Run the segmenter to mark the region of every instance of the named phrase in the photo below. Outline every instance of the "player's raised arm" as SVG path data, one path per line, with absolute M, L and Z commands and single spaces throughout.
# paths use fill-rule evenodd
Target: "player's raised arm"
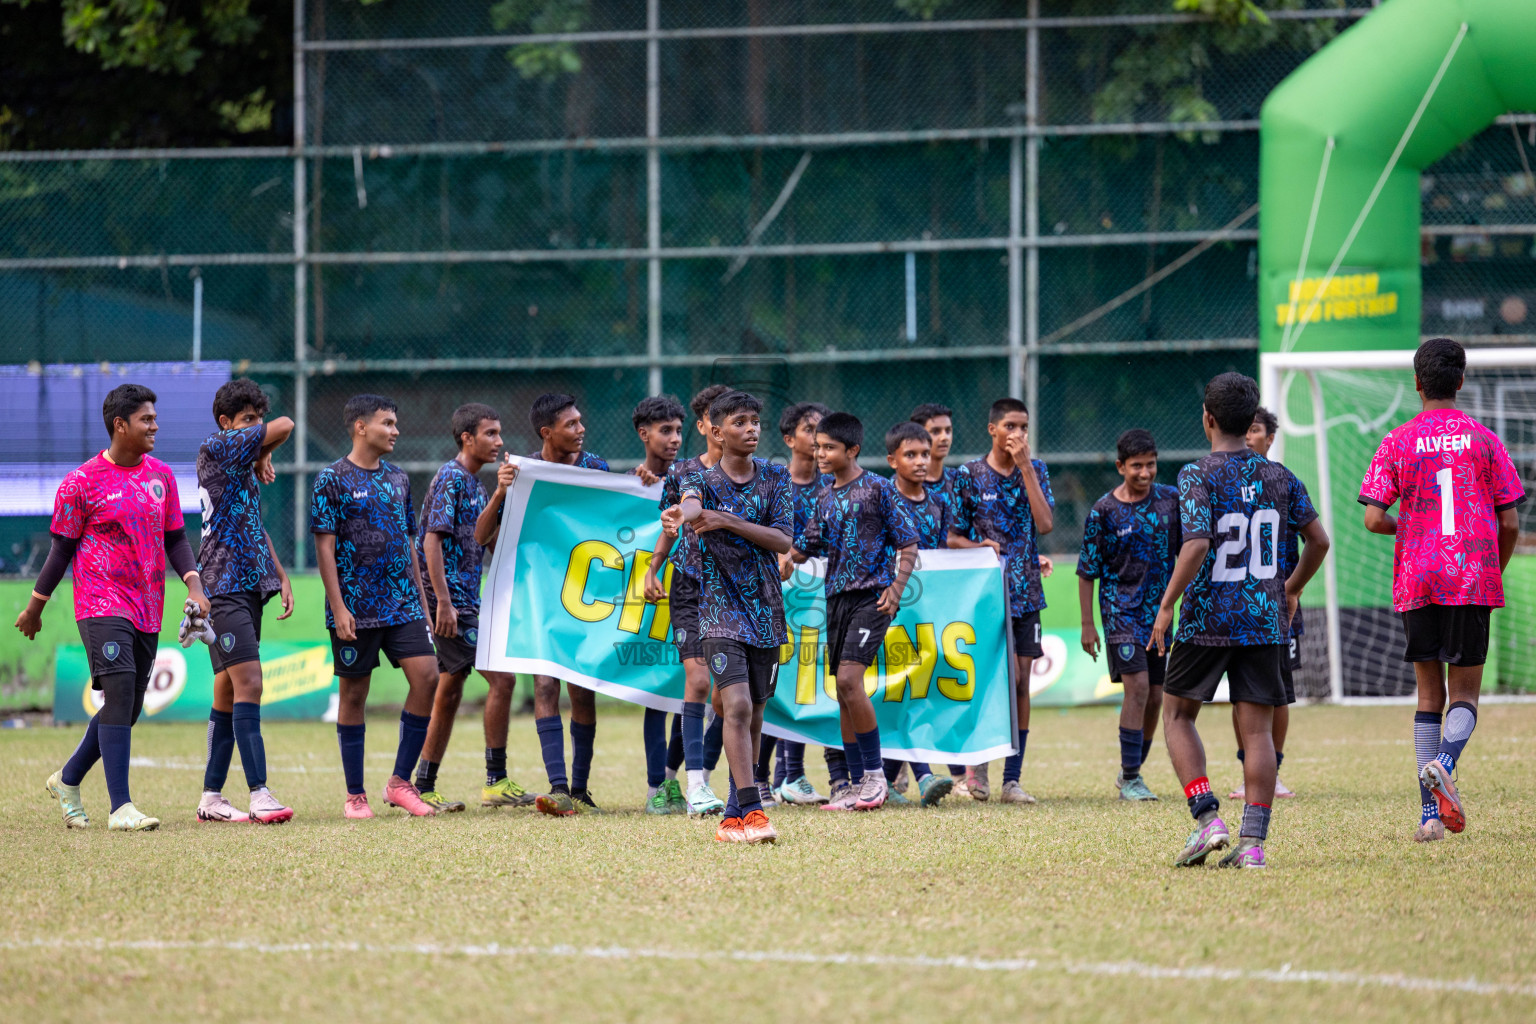
M 294 420 L 286 416 L 279 416 L 265 423 L 265 431 L 260 454 L 265 457 L 270 455 L 274 450 L 289 439 L 295 426 Z
M 1049 486 L 1043 466 L 1037 469 L 1032 458 L 1027 430 L 1019 430 L 1007 438 L 1008 449 L 1020 469 L 1035 526 L 1036 536 L 1045 536 L 1054 530 L 1054 503 L 1048 491 Z
M 490 496 L 485 507 L 477 518 L 474 529 L 474 540 L 483 547 L 489 548 L 493 547 L 498 537 L 506 497 L 518 473 L 518 467 L 510 461 L 505 461 L 497 468 L 496 487 Z

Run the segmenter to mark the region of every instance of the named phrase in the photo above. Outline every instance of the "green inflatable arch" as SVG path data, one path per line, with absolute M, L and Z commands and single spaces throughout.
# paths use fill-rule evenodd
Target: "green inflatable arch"
M 1376 11 L 1337 38 L 1290 75 L 1265 101 L 1261 117 L 1259 324 L 1262 352 L 1414 348 L 1420 334 L 1420 171 L 1507 112 L 1536 110 L 1536 0 L 1388 0 Z

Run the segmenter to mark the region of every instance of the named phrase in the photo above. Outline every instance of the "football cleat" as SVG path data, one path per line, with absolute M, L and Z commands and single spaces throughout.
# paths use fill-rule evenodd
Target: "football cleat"
M 1228 830 L 1220 817 L 1213 817 L 1209 822 L 1196 828 L 1189 837 L 1184 848 L 1175 859 L 1175 866 L 1194 866 L 1203 865 L 1209 854 L 1226 847 L 1231 839 Z
M 79 786 L 70 786 L 62 783 L 62 771 L 56 771 L 46 780 L 45 789 L 59 803 L 66 828 L 85 828 L 89 826 L 89 820 L 84 809 Z
M 233 806 L 220 792 L 203 792 L 196 813 L 197 820 L 201 822 L 217 822 L 246 823 L 250 821 L 250 817 Z
M 160 823 L 159 819 L 144 814 L 138 810 L 131 801 L 122 805 L 110 814 L 107 828 L 112 831 L 152 831 L 158 829 Z

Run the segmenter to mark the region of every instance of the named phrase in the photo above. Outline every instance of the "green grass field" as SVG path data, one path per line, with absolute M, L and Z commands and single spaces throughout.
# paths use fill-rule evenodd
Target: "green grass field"
M 44 728 L 0 733 L 0 854 L 6 866 L 0 942 L 0 1021 L 432 1020 L 1106 1020 L 1530 1020 L 1536 1017 L 1536 796 L 1536 706 L 1487 705 L 1460 771 L 1472 825 L 1466 834 L 1426 848 L 1407 839 L 1417 819 L 1408 708 L 1297 707 L 1284 778 L 1303 795 L 1276 808 L 1268 873 L 1168 867 L 1190 824 L 1160 742 L 1148 774 L 1163 803 L 1131 806 L 1114 801 L 1115 713 L 1103 708 L 1036 714 L 1024 781 L 1043 803 L 1022 809 L 949 800 L 938 809 L 849 814 L 777 810 L 778 847 L 722 847 L 704 822 L 644 816 L 639 713 L 603 710 L 593 790 L 616 814 L 558 820 L 503 809 L 414 821 L 376 803 L 392 758 L 395 726 L 385 717 L 370 722 L 368 778 L 380 819 L 356 824 L 340 819 L 343 788 L 332 729 L 291 723 L 268 728 L 272 787 L 299 812 L 286 827 L 199 825 L 193 818 L 204 754 L 200 727 L 163 725 L 135 731 L 134 799 L 167 822 L 157 834 L 108 834 L 100 771 L 85 786 L 91 830 L 66 832 L 41 783 L 74 746 L 75 731 Z M 439 787 L 466 799 L 478 793 L 481 743 L 478 720 L 462 717 Z M 1213 781 L 1223 794 L 1238 778 L 1225 707 L 1205 717 Z M 528 784 L 543 783 L 531 721 L 513 721 L 512 774 Z

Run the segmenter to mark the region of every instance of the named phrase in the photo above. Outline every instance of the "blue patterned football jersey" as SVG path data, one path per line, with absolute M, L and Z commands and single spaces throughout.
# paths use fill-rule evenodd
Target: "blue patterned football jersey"
M 804 534 L 806 524 L 809 520 L 815 508 L 817 500 L 824 488 L 830 486 L 834 481 L 833 474 L 818 474 L 811 482 L 802 484 L 791 481 L 792 498 L 794 506 L 794 536 L 798 538 Z
M 958 500 L 961 467 L 953 466 L 944 466 L 939 481 L 928 481 L 926 486 L 929 491 L 937 496 L 950 510 L 951 516 L 957 515 L 959 506 Z
M 1214 452 L 1182 468 L 1179 475 L 1180 510 L 1183 541 L 1210 540 L 1211 549 L 1183 596 L 1176 641 L 1208 646 L 1248 646 L 1286 643 L 1290 632 L 1283 624 L 1286 607 L 1283 551 L 1288 537 L 1318 518 L 1305 490 L 1285 467 L 1246 449 L 1232 452 Z
M 279 591 L 282 582 L 271 556 L 261 517 L 260 492 L 253 468 L 266 438 L 266 424 L 255 424 L 248 427 L 215 432 L 204 441 L 198 453 L 197 469 L 202 517 L 202 537 L 199 555 L 199 568 L 204 591 L 210 596 L 250 591 L 264 593 Z
M 681 502 L 681 482 L 689 475 L 707 469 L 696 455 L 686 460 L 674 461 L 662 481 L 662 494 L 658 507 L 663 511 Z M 667 559 L 675 569 L 695 580 L 700 578 L 697 538 L 690 526 L 685 524 L 680 528 L 677 540 Z
M 823 490 L 801 537 L 796 539 L 796 547 L 808 556 L 826 556 L 825 593 L 827 597 L 847 591 L 888 587 L 893 581 L 896 550 L 920 544 L 921 539 L 909 511 L 890 480 L 870 472 L 863 472 L 845 485 L 832 484 Z
M 345 456 L 319 472 L 314 479 L 310 513 L 312 534 L 335 534 L 335 553 L 339 584 L 344 602 L 361 630 L 422 620 L 424 614 L 412 566 L 411 539 L 415 534 L 409 478 L 404 471 L 385 461 L 375 470 L 364 470 Z M 334 628 L 333 611 L 327 598 L 326 609 L 327 628 Z
M 1036 528 L 1021 470 L 1016 466 L 1009 476 L 1003 477 L 982 457 L 959 468 L 955 531 L 977 542 L 991 540 L 998 543 L 1007 562 L 1006 577 L 1011 617 L 1017 618 L 1046 607 L 1041 580 Z M 1030 463 L 1049 507 L 1055 506 L 1046 464 L 1035 458 Z
M 1178 489 L 1154 482 L 1150 495 L 1135 503 L 1122 502 L 1110 491 L 1093 505 L 1085 521 L 1076 575 L 1099 582 L 1099 608 L 1106 644 L 1134 643 L 1144 647 L 1151 638 L 1152 628 L 1182 543 Z
M 1282 549 L 1281 570 L 1282 577 L 1287 580 L 1298 564 L 1300 555 L 1300 538 L 1297 532 L 1289 531 Z M 1289 632 L 1290 637 L 1298 637 L 1304 634 L 1304 616 L 1303 609 L 1298 607 Z M 1294 474 L 1290 472 L 1291 484 L 1310 500 L 1306 487 Z
M 788 642 L 777 553 L 761 548 L 728 530 L 716 529 L 698 535 L 700 573 L 700 637 L 734 639 L 754 647 L 774 647 Z M 771 527 L 791 538 L 793 519 L 788 470 L 754 458 L 755 473 L 752 479 L 740 485 L 727 476 L 719 463 L 707 469 L 691 473 L 681 481 L 681 496 L 698 498 L 704 509 L 731 513 L 748 522 Z
M 925 488 L 925 497 L 920 501 L 911 500 L 894 487 L 897 498 L 906 508 L 918 533 L 920 549 L 929 550 L 947 547 L 947 537 L 954 520 L 953 513 L 937 491 L 931 487 Z
M 426 561 L 425 538 L 428 533 L 440 534 L 444 569 L 450 603 L 460 612 L 478 613 L 480 604 L 483 549 L 474 539 L 476 521 L 488 502 L 488 494 L 481 480 L 456 458 L 443 465 L 433 478 L 421 509 L 416 537 L 417 556 L 423 591 L 430 605 L 435 606 L 438 596 L 433 589 Z

